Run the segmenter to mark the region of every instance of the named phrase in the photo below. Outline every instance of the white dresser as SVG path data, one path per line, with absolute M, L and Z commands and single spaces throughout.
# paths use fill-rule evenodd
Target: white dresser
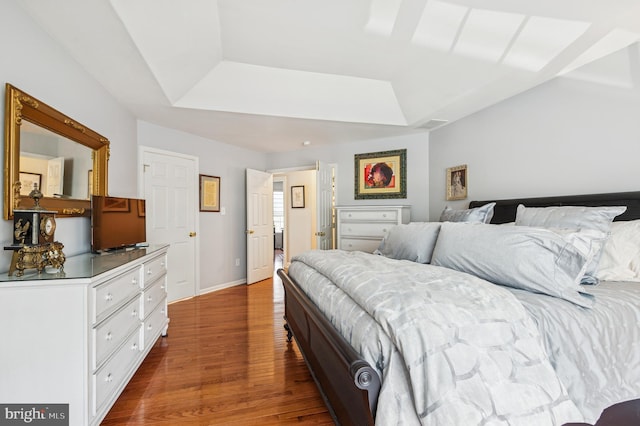
M 69 425 L 96 425 L 100 423 L 159 337 L 166 334 L 168 326 L 166 280 L 168 246 L 155 246 L 101 255 L 85 254 L 67 258 L 62 274 L 54 270 L 39 275 L 33 270 L 26 270 L 23 277 L 0 276 L 0 334 L 1 338 L 0 361 L 0 402 L 7 404 L 69 404 Z
M 367 252 L 372 252 L 377 249 L 382 239 L 391 227 L 398 224 L 405 224 L 410 222 L 410 206 L 346 206 L 344 207 L 336 207 L 337 233 L 337 248 L 344 250 L 355 250 Z

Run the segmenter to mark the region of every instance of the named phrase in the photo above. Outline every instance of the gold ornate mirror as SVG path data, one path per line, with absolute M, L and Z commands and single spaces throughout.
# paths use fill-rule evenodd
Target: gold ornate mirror
M 109 151 L 109 140 L 44 103 L 7 83 L 6 88 L 5 133 L 4 219 L 12 219 L 14 209 L 31 208 L 34 204 L 28 195 L 36 183 L 44 195 L 39 204 L 46 209 L 56 211 L 58 216 L 90 216 L 90 195 L 107 195 L 107 175 Z

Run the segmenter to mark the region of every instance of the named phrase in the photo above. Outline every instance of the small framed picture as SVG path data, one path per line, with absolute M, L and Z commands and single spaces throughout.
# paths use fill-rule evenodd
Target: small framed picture
M 114 197 L 104 197 L 104 203 L 103 212 L 130 212 L 130 203 L 128 198 Z
M 42 191 L 41 185 L 42 181 L 42 174 L 37 173 L 25 172 L 19 172 L 19 179 L 21 184 L 20 189 L 20 195 L 24 195 L 28 196 L 34 188 L 34 185 L 37 184 L 37 188 Z
M 200 212 L 220 212 L 220 177 L 199 174 L 200 182 Z
M 292 208 L 305 208 L 305 186 L 291 186 L 291 204 Z
M 467 165 L 462 165 L 448 168 L 446 172 L 446 200 L 461 200 L 467 198 L 468 179 L 467 174 Z

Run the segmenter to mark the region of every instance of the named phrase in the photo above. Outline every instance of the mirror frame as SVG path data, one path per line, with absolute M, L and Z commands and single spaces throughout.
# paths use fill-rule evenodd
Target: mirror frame
M 87 147 L 92 150 L 93 167 L 93 195 L 107 195 L 107 179 L 108 163 L 110 152 L 110 143 L 108 139 L 28 94 L 6 82 L 5 105 L 5 146 L 4 193 L 4 220 L 13 219 L 13 210 L 18 209 L 26 209 L 33 208 L 33 200 L 27 196 L 20 195 L 19 169 L 20 165 L 20 130 L 23 119 Z M 57 216 L 67 217 L 90 216 L 90 200 L 44 197 L 40 201 L 40 205 L 47 210 L 57 211 Z

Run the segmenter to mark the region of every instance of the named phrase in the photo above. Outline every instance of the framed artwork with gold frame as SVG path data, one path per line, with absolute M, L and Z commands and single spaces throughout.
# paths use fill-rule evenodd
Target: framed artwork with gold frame
M 447 168 L 446 175 L 446 200 L 462 200 L 467 198 L 468 177 L 467 172 L 467 164 L 463 165 Z
M 388 151 L 360 154 L 356 154 L 354 167 L 355 173 L 355 199 L 376 199 L 407 198 L 406 171 L 407 173 L 406 160 L 406 149 Z

